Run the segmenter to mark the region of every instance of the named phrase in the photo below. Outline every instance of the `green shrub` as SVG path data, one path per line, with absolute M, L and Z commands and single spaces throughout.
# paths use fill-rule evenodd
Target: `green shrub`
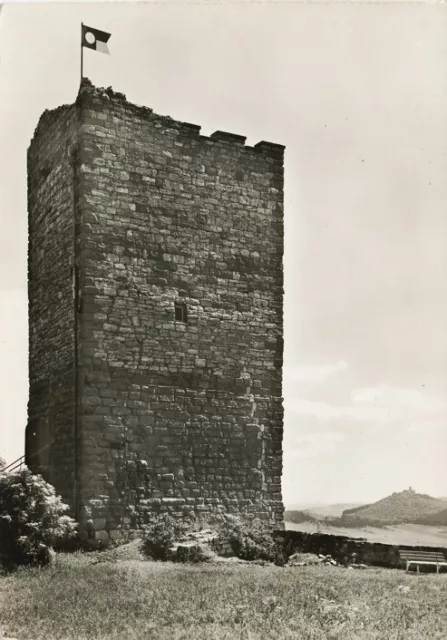
M 283 566 L 287 561 L 280 539 L 275 539 L 271 526 L 267 522 L 256 519 L 249 521 L 244 520 L 239 517 L 228 515 L 220 516 L 220 523 L 218 527 L 221 537 L 229 542 L 234 553 L 237 557 L 248 561 L 261 560 L 272 562 L 278 565 Z
M 152 559 L 159 560 L 167 560 L 170 547 L 177 541 L 182 538 L 191 527 L 191 521 L 174 517 L 166 513 L 151 516 L 150 521 L 143 527 L 142 551 L 144 555 Z
M 53 546 L 67 544 L 76 537 L 76 522 L 64 513 L 69 509 L 56 494 L 54 488 L 39 475 L 34 475 L 25 467 L 12 473 L 0 472 L 0 565 L 8 569 L 25 564 L 45 565 L 51 561 Z
M 189 543 L 181 545 L 177 548 L 173 561 L 183 563 L 197 564 L 212 561 L 216 554 L 205 544 L 199 544 Z
M 274 538 L 271 526 L 266 522 L 259 520 L 246 521 L 239 517 L 228 514 L 207 514 L 204 518 L 196 517 L 184 519 L 176 518 L 168 514 L 153 515 L 151 520 L 143 529 L 142 551 L 145 556 L 157 560 L 166 560 L 170 556 L 169 551 L 175 543 L 181 541 L 187 532 L 196 531 L 210 528 L 216 530 L 221 540 L 230 544 L 232 550 L 236 557 L 249 561 L 262 560 L 282 566 L 287 563 L 287 556 L 283 548 L 282 540 Z M 208 560 L 206 553 L 193 545 L 191 548 L 180 549 L 173 558 L 178 561 L 199 562 Z

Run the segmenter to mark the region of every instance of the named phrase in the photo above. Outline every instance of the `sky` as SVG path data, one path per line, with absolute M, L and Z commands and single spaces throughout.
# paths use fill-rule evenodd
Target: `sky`
M 42 110 L 74 101 L 80 82 L 80 22 L 111 33 L 108 56 L 85 49 L 84 71 L 94 84 L 125 93 L 130 101 L 151 107 L 158 113 L 201 125 L 204 136 L 218 129 L 247 136 L 247 145 L 263 140 L 285 144 L 285 342 L 284 387 L 285 408 L 283 494 L 286 505 L 369 502 L 412 486 L 418 492 L 447 497 L 447 475 L 444 470 L 447 444 L 447 147 L 447 6 L 440 4 L 415 3 L 172 2 L 3 5 L 0 18 L 0 455 L 10 461 L 22 455 L 28 393 L 27 350 L 27 264 L 26 150 Z

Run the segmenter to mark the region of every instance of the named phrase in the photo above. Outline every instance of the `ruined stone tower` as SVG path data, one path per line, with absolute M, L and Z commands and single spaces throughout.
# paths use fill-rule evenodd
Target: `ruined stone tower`
M 226 511 L 260 517 L 282 527 L 283 510 L 281 489 L 283 416 L 282 393 L 283 335 L 283 146 L 266 142 L 246 147 L 243 136 L 217 131 L 209 137 L 200 136 L 200 127 L 154 114 L 150 108 L 131 105 L 121 93 L 95 88 L 85 79 L 74 104 L 43 112 L 28 151 L 29 269 L 29 362 L 30 392 L 25 460 L 32 470 L 42 473 L 70 505 L 78 521 L 96 531 L 96 538 L 117 537 L 122 526 L 139 527 L 150 512 L 167 510 L 179 515 L 191 512 Z

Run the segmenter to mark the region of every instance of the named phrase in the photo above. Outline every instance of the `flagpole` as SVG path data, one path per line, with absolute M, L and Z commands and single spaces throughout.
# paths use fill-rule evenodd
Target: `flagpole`
M 81 84 L 82 86 L 83 72 L 83 30 L 83 22 L 81 22 L 81 67 L 80 71 L 81 79 Z

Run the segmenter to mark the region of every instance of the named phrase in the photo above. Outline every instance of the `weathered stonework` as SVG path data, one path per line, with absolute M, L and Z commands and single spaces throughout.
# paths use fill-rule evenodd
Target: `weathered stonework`
M 80 522 L 101 538 L 118 536 L 122 527 L 139 527 L 151 511 L 168 511 L 181 515 L 191 512 L 224 511 L 260 516 L 280 528 L 283 518 L 281 489 L 283 412 L 282 397 L 283 332 L 283 146 L 265 142 L 249 147 L 243 137 L 223 132 L 201 137 L 199 127 L 154 114 L 150 109 L 130 104 L 122 94 L 95 88 L 85 79 L 75 104 L 43 113 L 28 151 L 30 383 L 29 420 L 27 431 L 27 464 L 43 473 L 69 503 Z M 38 455 L 38 448 L 53 443 Z

